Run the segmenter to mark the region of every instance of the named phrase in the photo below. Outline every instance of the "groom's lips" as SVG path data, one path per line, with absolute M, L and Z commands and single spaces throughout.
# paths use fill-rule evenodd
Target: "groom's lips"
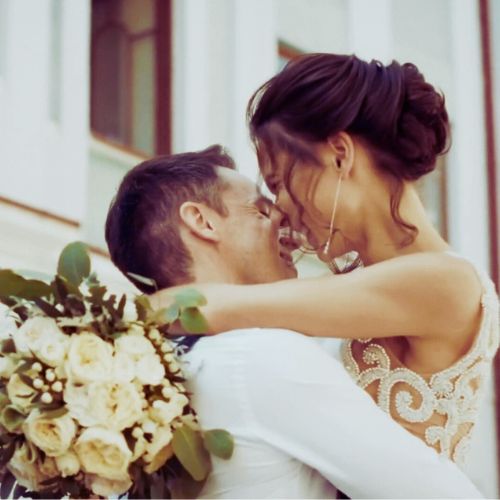
M 292 255 L 290 253 L 281 251 L 280 253 L 280 257 L 288 264 L 286 265 L 293 266 L 294 268 L 294 264 Z

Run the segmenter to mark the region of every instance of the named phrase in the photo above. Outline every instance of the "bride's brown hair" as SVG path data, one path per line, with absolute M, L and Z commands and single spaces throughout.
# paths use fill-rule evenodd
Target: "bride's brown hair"
M 291 161 L 285 176 L 288 192 L 293 159 L 317 162 L 311 146 L 324 141 L 336 133 L 345 131 L 358 138 L 368 148 L 377 167 L 390 175 L 394 182 L 391 195 L 391 212 L 393 219 L 409 234 L 404 243 L 410 243 L 416 234 L 417 228 L 400 218 L 399 207 L 404 180 L 416 180 L 434 169 L 437 156 L 447 150 L 449 126 L 444 97 L 428 83 L 415 65 L 408 63 L 402 65 L 395 61 L 386 66 L 375 60 L 366 62 L 353 55 L 309 54 L 292 61 L 279 73 L 259 88 L 249 101 L 247 112 L 249 130 L 261 165 L 274 162 L 278 152 L 285 152 Z

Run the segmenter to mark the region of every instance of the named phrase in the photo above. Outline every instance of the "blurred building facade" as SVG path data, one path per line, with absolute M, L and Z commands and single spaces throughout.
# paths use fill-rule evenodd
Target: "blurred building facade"
M 36 211 L 41 220 L 59 219 L 50 230 L 66 236 L 63 227 L 99 249 L 104 249 L 103 226 L 107 208 L 121 178 L 134 165 L 150 155 L 201 149 L 213 143 L 225 144 L 238 162 L 240 171 L 255 179 L 258 171 L 245 124 L 245 108 L 250 95 L 288 60 L 303 52 L 354 53 L 362 58 L 415 63 L 432 84 L 444 91 L 452 124 L 453 146 L 436 171 L 421 185 L 421 193 L 436 224 L 457 251 L 493 272 L 498 272 L 498 205 L 495 158 L 499 158 L 500 132 L 500 1 L 488 0 L 0 0 L 0 199 L 8 218 L 13 217 L 13 209 Z M 487 496 L 497 497 L 497 441 L 495 432 L 494 391 L 490 390 L 476 437 L 469 473 Z M 29 259 L 45 248 L 36 246 L 22 253 L 26 268 L 38 262 Z M 318 266 L 310 260 L 303 267 L 304 274 L 317 272 Z

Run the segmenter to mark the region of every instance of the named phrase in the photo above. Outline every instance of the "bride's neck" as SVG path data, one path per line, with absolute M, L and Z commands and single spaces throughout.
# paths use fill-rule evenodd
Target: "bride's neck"
M 441 236 L 431 222 L 413 185 L 405 184 L 399 206 L 399 213 L 403 221 L 417 228 L 417 232 L 412 233 L 404 230 L 401 226 L 395 222 L 389 208 L 385 206 L 377 210 L 372 208 L 369 216 L 365 218 L 364 244 L 360 249 L 360 255 L 366 266 L 372 264 L 395 257 L 420 252 L 440 252 L 449 250 L 449 245 Z M 415 239 L 408 244 L 403 244 L 410 236 Z

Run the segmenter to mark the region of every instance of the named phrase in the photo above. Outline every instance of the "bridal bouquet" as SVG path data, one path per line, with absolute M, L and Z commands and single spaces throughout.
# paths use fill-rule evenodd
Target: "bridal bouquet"
M 195 333 L 205 331 L 205 321 L 197 308 L 205 300 L 194 290 L 187 290 L 176 296 L 175 302 L 167 309 L 153 312 L 145 295 L 131 299 L 110 294 L 91 271 L 89 258 L 84 244 L 72 243 L 65 248 L 60 257 L 56 276 L 48 281 L 5 269 L 0 270 L 0 299 L 9 309 L 9 316 L 0 328 L 0 472 L 3 476 L 0 497 L 21 493 L 19 485 L 30 491 L 29 496 L 72 497 L 107 496 L 127 493 L 130 498 L 169 498 L 180 485 L 192 491 L 200 487 L 210 470 L 210 453 L 225 459 L 231 458 L 233 444 L 231 436 L 224 430 L 201 431 L 184 385 L 179 344 L 166 338 L 170 325 L 179 320 L 185 330 Z

